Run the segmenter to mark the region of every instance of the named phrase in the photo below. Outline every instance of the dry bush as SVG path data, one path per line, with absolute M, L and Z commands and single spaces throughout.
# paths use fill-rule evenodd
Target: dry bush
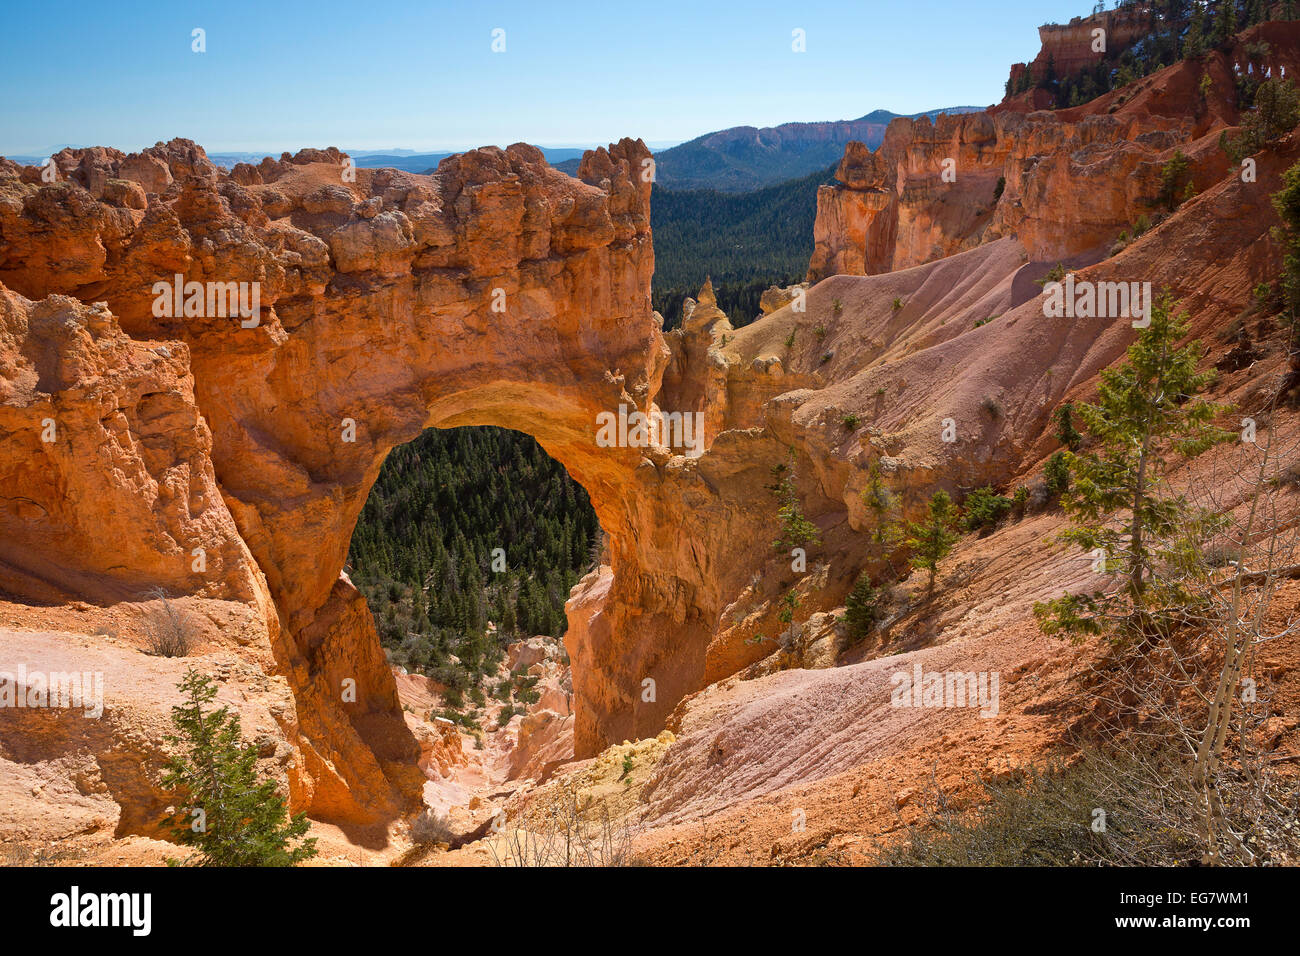
M 149 591 L 147 595 L 153 604 L 146 610 L 141 629 L 146 641 L 145 653 L 155 656 L 170 657 L 187 657 L 196 642 L 196 627 L 189 613 L 172 600 L 164 589 L 159 588 Z
M 607 805 L 580 793 L 575 780 L 559 781 L 560 798 L 549 807 L 528 813 L 516 829 L 504 824 L 495 836 L 489 836 L 488 843 L 494 865 L 506 867 L 611 867 L 634 865 L 632 850 L 633 831 L 627 821 L 612 819 Z
M 413 842 L 421 846 L 444 844 L 450 845 L 457 836 L 445 815 L 437 813 L 431 809 L 427 809 L 412 821 L 410 827 L 410 835 Z

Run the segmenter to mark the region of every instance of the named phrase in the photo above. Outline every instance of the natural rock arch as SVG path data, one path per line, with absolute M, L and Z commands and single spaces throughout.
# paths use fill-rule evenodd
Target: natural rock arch
M 699 466 L 662 448 L 601 448 L 594 442 L 598 414 L 663 401 L 665 369 L 678 382 L 687 356 L 672 357 L 648 298 L 653 263 L 644 144 L 628 140 L 585 156 L 576 180 L 551 169 L 532 146 L 480 149 L 445 161 L 434 176 L 351 169 L 337 150 L 307 151 L 224 173 L 192 143 L 177 140 L 128 157 L 108 149 L 65 151 L 55 158 L 64 181 L 43 185 L 36 170 L 5 164 L 0 281 L 32 299 L 63 292 L 36 305 L 6 294 L 6 314 L 21 354 L 44 349 L 44 365 L 15 356 L 21 411 L 9 424 L 32 435 L 46 413 L 85 444 L 77 455 L 29 443 L 32 476 L 51 467 L 62 477 L 49 498 L 124 496 L 89 449 L 111 447 L 134 468 L 138 514 L 100 514 L 98 535 L 85 533 L 86 511 L 5 514 L 5 524 L 34 540 L 70 542 L 53 562 L 48 547 L 4 549 L 4 587 L 12 593 L 54 591 L 94 600 L 120 600 L 149 583 L 183 593 L 242 600 L 258 607 L 294 692 L 303 768 L 296 801 L 321 817 L 363 822 L 398 812 L 419 794 L 414 748 L 364 600 L 341 573 L 358 514 L 387 452 L 428 427 L 492 424 L 529 433 L 586 488 L 609 539 L 612 570 L 591 575 L 569 602 L 579 754 L 592 754 L 607 742 L 657 731 L 679 698 L 703 685 L 709 618 L 697 605 L 698 588 L 718 576 L 674 502 Z M 261 312 L 252 329 L 225 315 L 158 316 L 156 283 L 258 282 Z M 108 385 L 94 403 L 71 399 L 88 366 Z M 152 540 L 123 563 L 117 540 L 143 536 Z M 107 403 L 122 420 L 117 441 L 101 413 Z M 156 462 L 141 449 L 144 434 L 166 449 Z M 208 556 L 203 573 L 189 573 L 194 547 Z M 171 395 L 164 428 L 150 402 Z M 356 703 L 341 700 L 347 679 L 356 683 Z
M 1050 411 L 1120 356 L 1133 334 L 1130 323 L 1098 318 L 1045 322 L 1036 283 L 1052 262 L 1031 263 L 1021 239 L 1006 237 L 931 263 L 875 276 L 834 275 L 808 290 L 805 310 L 787 304 L 742 330 L 731 330 L 706 286 L 676 332 L 662 333 L 648 303 L 652 261 L 643 145 L 629 141 L 586 155 L 576 180 L 549 168 L 531 146 L 474 151 L 444 162 L 434 176 L 358 170 L 350 183 L 338 151 L 310 151 L 220 173 L 193 144 L 178 140 L 132 156 L 95 148 L 56 156 L 62 182 L 42 184 L 40 170 L 0 161 L 0 590 L 39 601 L 125 601 L 150 586 L 238 604 L 257 619 L 293 692 L 294 711 L 277 719 L 300 753 L 293 802 L 323 818 L 365 823 L 394 817 L 417 799 L 415 753 L 366 606 L 339 573 L 357 515 L 386 452 L 430 426 L 497 424 L 530 433 L 586 487 L 610 540 L 613 571 L 585 578 L 568 601 L 579 754 L 659 730 L 679 700 L 771 653 L 780 598 L 798 588 L 808 610 L 833 610 L 868 562 L 860 533 L 872 527 L 862 494 L 876 473 L 897 493 L 901 518 L 917 517 L 934 487 L 960 492 L 1023 474 L 1052 450 Z M 1143 241 L 1078 274 L 1107 281 L 1141 278 L 1186 296 L 1200 334 L 1211 330 L 1245 298 L 1219 292 L 1218 264 L 1232 259 L 1249 276 L 1268 271 L 1269 198 L 1292 154 L 1261 154 L 1258 184 L 1221 180 L 1163 226 L 1165 241 Z M 605 449 L 595 445 L 596 415 L 622 405 L 704 413 L 707 452 L 694 459 L 661 448 Z M 156 318 L 152 284 L 180 273 L 189 281 L 260 281 L 263 310 L 259 327 L 245 330 L 232 318 Z M 773 546 L 776 517 L 769 470 L 793 454 L 799 457 L 798 499 L 823 536 L 803 578 Z M 959 441 L 939 440 L 942 419 L 959 422 Z M 356 704 L 339 699 L 342 679 L 357 681 Z M 207 554 L 204 574 L 191 573 L 193 548 Z M 355 421 L 357 441 L 341 442 L 342 419 Z M 54 422 L 59 440 L 43 441 L 44 422 Z

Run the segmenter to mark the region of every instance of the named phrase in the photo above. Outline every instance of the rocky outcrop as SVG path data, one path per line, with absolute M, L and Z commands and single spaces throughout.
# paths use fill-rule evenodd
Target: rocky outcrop
M 1193 157 L 1200 194 L 1119 254 L 1079 272 L 1085 278 L 1150 281 L 1187 297 L 1201 328 L 1238 313 L 1269 264 L 1269 195 L 1296 151 L 1261 155 L 1258 183 L 1216 177 L 1206 135 L 1218 120 L 1187 120 L 1148 107 L 1177 99 L 1194 78 L 1172 67 L 1105 116 L 988 113 L 896 124 L 878 152 L 850 150 L 830 197 L 853 243 L 819 231 L 817 279 L 854 254 L 869 275 L 831 275 L 745 328 L 732 330 L 707 287 L 687 306 L 682 328 L 665 337 L 648 301 L 653 262 L 642 144 L 628 141 L 586 155 L 575 180 L 549 168 L 532 146 L 478 150 L 446 160 L 432 176 L 352 169 L 336 150 L 308 151 L 223 173 L 182 140 L 133 156 L 75 150 L 57 163 L 65 180 L 44 184 L 37 170 L 0 163 L 0 277 L 3 293 L 0 527 L 22 544 L 0 554 L 0 589 L 29 601 L 87 597 L 107 601 L 152 585 L 255 607 L 294 702 L 295 804 L 323 818 L 361 824 L 387 820 L 413 805 L 439 744 L 412 736 L 364 601 L 341 571 L 356 518 L 388 450 L 430 427 L 493 424 L 531 433 L 587 490 L 608 539 L 607 562 L 582 580 L 567 603 L 577 756 L 659 733 L 680 699 L 767 656 L 784 628 L 782 599 L 796 592 L 813 662 L 835 656 L 834 627 L 815 614 L 837 608 L 856 576 L 885 560 L 863 538 L 873 525 L 862 495 L 874 474 L 895 494 L 900 518 L 915 518 L 935 487 L 960 493 L 1022 473 L 1052 449 L 1051 410 L 1123 353 L 1133 334 L 1128 322 L 1094 318 L 1045 321 L 1037 284 L 1054 258 L 1104 245 L 1152 186 L 1163 157 L 1180 144 Z M 598 415 L 637 412 L 693 413 L 705 427 L 697 451 L 598 441 Z M 784 542 L 776 489 L 790 487 L 817 534 L 801 556 Z M 209 308 L 208 283 L 259 283 L 256 315 Z M 534 757 L 563 738 L 539 718 L 528 727 Z M 88 540 L 87 513 L 110 529 L 110 541 Z M 957 158 L 955 184 L 939 176 L 947 155 Z M 55 421 L 55 448 L 41 448 L 46 418 Z M 192 570 L 195 546 L 209 553 L 205 572 Z
M 321 817 L 363 821 L 400 809 L 419 786 L 415 742 L 401 720 L 395 690 L 362 598 L 340 572 L 358 511 L 388 449 L 429 427 L 491 422 L 533 433 L 587 487 L 614 542 L 614 566 L 641 562 L 625 500 L 638 480 L 639 450 L 598 448 L 593 439 L 597 414 L 625 402 L 646 407 L 665 359 L 647 294 L 653 261 L 648 222 L 649 185 L 636 175 L 645 147 L 630 140 L 586 157 L 579 181 L 555 172 L 531 146 L 483 150 L 451 158 L 431 177 L 350 168 L 337 151 L 307 151 L 225 175 L 193 143 L 174 141 L 129 158 L 110 150 L 70 151 L 55 158 L 63 180 L 46 185 L 35 169 L 7 166 L 0 180 L 0 283 L 36 301 L 5 291 L 4 454 L 5 591 L 42 600 L 51 592 L 108 600 L 149 586 L 256 602 L 269 593 L 262 616 L 300 703 L 312 788 L 305 807 Z M 228 282 L 257 284 L 258 315 L 235 315 L 233 301 L 211 300 Z M 146 189 L 147 209 L 113 203 L 105 185 L 119 179 Z M 588 709 L 587 749 L 597 746 L 599 714 Z M 200 293 L 185 307 L 187 288 L 159 293 L 179 276 Z M 61 444 L 40 442 L 43 420 L 52 418 Z M 205 570 L 190 570 L 196 545 L 208 551 Z
M 1066 110 L 1029 112 L 1012 100 L 982 113 L 892 121 L 879 150 L 849 143 L 836 173 L 836 184 L 819 187 L 813 253 L 807 276 L 813 282 L 834 274 L 877 274 L 929 262 L 1002 237 L 1016 237 L 1036 262 L 1102 254 L 1143 216 L 1151 219 L 1167 211 L 1159 200 L 1161 168 L 1179 149 L 1191 158 L 1194 189 L 1201 190 L 1227 173 L 1227 160 L 1217 146 L 1219 131 L 1238 122 L 1235 77 L 1265 43 L 1269 53 L 1256 67 L 1275 76 L 1300 70 L 1300 23 L 1265 23 L 1243 34 L 1233 48 L 1177 64 L 1082 106 Z M 1061 30 L 1085 30 L 1086 21 Z M 1200 85 L 1208 77 L 1208 94 Z
M 211 461 L 212 435 L 196 404 L 187 346 L 183 342 L 136 340 L 125 335 L 105 302 L 88 305 L 68 296 L 51 296 L 34 304 L 0 286 L 0 428 L 5 450 L 0 462 L 0 561 L 7 591 L 46 600 L 71 593 L 92 601 L 139 600 L 148 588 L 249 602 L 265 599 L 265 584 L 222 498 Z
M 1050 112 L 1026 114 L 1007 112 L 942 116 L 934 126 L 927 121 L 895 121 L 877 153 L 852 143 L 837 170 L 838 184 L 819 188 L 810 281 L 836 274 L 875 274 L 909 267 L 942 258 L 1005 235 L 1018 238 L 1035 261 L 1065 259 L 1107 247 L 1142 214 L 1154 211 L 1161 166 L 1191 136 L 1191 125 L 1102 115 L 1071 123 Z M 1067 231 L 1060 228 L 1062 216 L 1073 224 Z M 1212 178 L 1207 168 L 1201 180 Z
M 1047 24 L 1039 27 L 1041 50 L 1032 62 L 1012 64 L 1009 84 L 1014 90 L 1027 79 L 1035 81 L 1051 76 L 1060 78 L 1073 76 L 1105 59 L 1113 59 L 1150 32 L 1152 14 L 1146 3 L 1098 13 L 1087 17 L 1074 17 L 1066 24 Z M 1095 30 L 1104 30 L 1104 46 L 1099 50 Z

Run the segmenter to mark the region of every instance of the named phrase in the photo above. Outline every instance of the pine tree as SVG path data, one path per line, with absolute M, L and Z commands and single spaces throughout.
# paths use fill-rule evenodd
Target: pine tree
M 938 563 L 951 552 L 959 536 L 955 530 L 957 510 L 947 492 L 941 490 L 935 492 L 929 504 L 929 513 L 925 522 L 908 524 L 906 545 L 914 552 L 910 563 L 914 568 L 929 571 L 927 593 L 932 592 Z
M 1214 38 L 1216 46 L 1228 43 L 1236 33 L 1238 28 L 1238 17 L 1236 7 L 1236 0 L 1221 0 L 1215 25 Z
M 853 588 L 846 599 L 846 623 L 850 637 L 855 641 L 860 641 L 866 637 L 879 615 L 876 605 L 879 595 L 868 574 L 864 571 L 858 578 Z
M 1078 449 L 1083 437 L 1074 426 L 1072 417 L 1073 403 L 1067 401 L 1055 410 L 1054 416 L 1057 427 L 1055 436 L 1060 443 L 1072 452 Z
M 224 706 L 205 711 L 218 692 L 210 677 L 189 669 L 178 686 L 186 701 L 172 708 L 172 722 L 179 733 L 165 738 L 178 752 L 168 759 L 162 785 L 175 793 L 180 810 L 168 820 L 179 843 L 199 849 L 198 866 L 291 866 L 316 855 L 315 837 L 290 846 L 307 832 L 308 823 L 303 812 L 289 817 L 274 780 L 259 781 L 255 768 L 257 750 L 242 742 L 239 716 Z
M 873 463 L 869 469 L 867 486 L 862 493 L 862 499 L 873 515 L 874 523 L 870 536 L 872 542 L 884 553 L 898 541 L 901 535 L 898 521 L 895 516 L 896 508 L 895 494 L 884 484 L 877 463 Z
M 1205 18 L 1204 9 L 1199 3 L 1194 6 L 1192 17 L 1184 40 L 1183 55 L 1185 59 L 1197 57 L 1205 52 Z
M 820 533 L 817 527 L 803 515 L 797 487 L 796 456 L 791 448 L 788 463 L 779 463 L 772 468 L 773 484 L 768 487 L 780 504 L 778 514 L 781 524 L 781 534 L 773 543 L 774 550 L 785 551 L 809 544 L 819 544 Z
M 1189 533 L 1205 534 L 1213 521 L 1164 487 L 1163 446 L 1189 459 L 1236 435 L 1213 425 L 1213 419 L 1226 408 L 1195 397 L 1214 381 L 1214 372 L 1197 372 L 1200 342 L 1177 347 L 1187 328 L 1187 313 L 1174 314 L 1173 299 L 1166 291 L 1152 307 L 1150 325 L 1142 330 L 1121 365 L 1102 371 L 1097 404 L 1075 406 L 1095 446 L 1068 459 L 1073 482 L 1061 500 L 1072 524 L 1060 537 L 1088 551 L 1102 551 L 1108 569 L 1113 567 L 1125 576 L 1125 587 L 1108 595 L 1070 595 L 1035 606 L 1035 613 L 1046 633 L 1098 634 L 1115 625 L 1124 634 L 1145 633 L 1153 623 L 1152 584 L 1157 585 L 1154 600 L 1170 596 L 1162 580 L 1152 580 L 1160 563 L 1171 561 Z

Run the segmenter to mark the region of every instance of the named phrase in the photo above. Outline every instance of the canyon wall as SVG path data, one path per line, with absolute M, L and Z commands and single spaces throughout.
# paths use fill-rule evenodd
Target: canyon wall
M 124 601 L 150 588 L 256 604 L 297 699 L 305 773 L 301 803 L 316 816 L 367 822 L 417 800 L 416 746 L 405 727 L 365 602 L 341 573 L 355 522 L 387 450 L 428 428 L 491 423 L 531 433 L 586 487 L 612 541 L 614 634 L 656 617 L 646 590 L 660 590 L 679 618 L 680 591 L 662 561 L 642 575 L 645 552 L 635 533 L 639 451 L 595 446 L 595 416 L 620 404 L 647 408 L 668 355 L 647 295 L 653 264 L 642 143 L 627 141 L 586 156 L 578 180 L 551 170 L 532 146 L 479 150 L 451 158 L 432 176 L 353 169 L 336 150 L 312 150 L 224 172 L 191 142 L 173 141 L 130 156 L 106 149 L 66 150 L 55 157 L 59 181 L 43 182 L 40 170 L 5 162 L 0 170 L 1 368 L 3 372 L 0 588 L 17 599 Z M 212 313 L 210 302 L 168 311 L 174 296 L 154 289 L 180 275 L 185 283 L 259 283 L 258 319 Z M 583 744 L 589 752 L 603 742 L 599 693 L 583 707 Z M 617 653 L 591 655 L 590 681 L 618 685 Z M 639 665 L 678 650 L 669 639 L 658 649 L 649 637 Z M 684 693 L 689 677 L 667 676 L 663 694 Z
M 1026 114 L 1011 112 L 941 116 L 934 125 L 927 120 L 894 120 L 880 149 L 873 153 L 859 143 L 848 146 L 836 174 L 837 184 L 818 188 L 814 252 L 807 276 L 813 282 L 834 274 L 875 274 L 916 266 L 1010 234 L 1020 239 L 1035 260 L 1062 259 L 1108 246 L 1137 217 L 1144 201 L 1158 192 L 1161 161 L 1166 151 L 1187 140 L 1192 124 L 1164 123 L 1102 115 L 1070 123 L 1049 111 Z M 1063 215 L 1072 224 L 1068 230 L 1059 226 Z
M 1068 24 L 1047 24 L 1039 27 L 1040 53 L 1029 63 L 1013 64 L 1010 71 L 1010 82 L 1013 88 L 1027 76 L 1036 81 L 1048 76 L 1068 77 L 1094 65 L 1105 57 L 1116 57 L 1149 32 L 1151 19 L 1149 8 L 1144 4 L 1071 19 Z M 1097 28 L 1105 31 L 1105 51 L 1096 50 L 1094 32 Z
M 833 184 L 818 189 L 814 250 L 807 275 L 813 282 L 835 274 L 874 274 L 913 267 L 1008 235 L 1018 238 L 1035 262 L 1100 258 L 1144 216 L 1149 220 L 1168 211 L 1158 200 L 1162 167 L 1180 150 L 1192 160 L 1193 189 L 1199 191 L 1226 174 L 1228 161 L 1216 144 L 1219 132 L 1238 123 L 1236 77 L 1247 71 L 1295 76 L 1300 68 L 1300 23 L 1278 22 L 1259 25 L 1242 34 L 1232 48 L 1176 64 L 1077 108 L 1028 111 L 1014 97 L 983 113 L 893 121 L 877 151 L 855 142 L 846 147 Z
M 1124 352 L 1132 327 L 1114 319 L 1044 320 L 1037 282 L 1057 258 L 1102 254 L 1154 191 L 1162 162 L 1178 148 L 1192 157 L 1197 196 L 1141 238 L 1080 276 L 1168 284 L 1191 302 L 1201 327 L 1237 313 L 1268 270 L 1269 194 L 1286 164 L 1262 156 L 1257 184 L 1228 175 L 1213 140 L 1233 115 L 1226 93 L 1194 108 L 1199 73 L 1180 64 L 1089 110 L 1025 114 L 1010 110 L 893 124 L 880 151 L 848 148 L 837 185 L 819 193 L 817 250 L 805 299 L 770 296 L 768 315 L 735 331 L 705 287 L 669 335 L 649 306 L 653 258 L 643 144 L 629 140 L 585 155 L 575 180 L 549 167 L 534 147 L 484 148 L 447 159 L 432 176 L 355 168 L 333 148 L 219 170 L 197 145 L 179 139 L 130 156 L 108 149 L 63 150 L 48 171 L 0 162 L 0 591 L 31 604 L 130 602 L 153 588 L 251 608 L 294 699 L 282 725 L 297 751 L 290 783 L 294 804 L 320 818 L 362 824 L 389 820 L 418 803 L 420 746 L 409 731 L 365 601 L 342 572 L 352 530 L 387 451 L 431 426 L 498 425 L 532 434 L 587 490 L 609 541 L 609 563 L 582 580 L 567 602 L 578 756 L 660 731 L 679 700 L 767 655 L 786 626 L 779 609 L 792 593 L 806 614 L 836 607 L 859 573 L 888 560 L 864 535 L 874 524 L 862 494 L 876 477 L 894 494 L 900 518 L 916 518 L 935 487 L 959 494 L 1024 473 L 1051 450 L 1051 410 Z M 597 441 L 598 416 L 620 408 L 698 413 L 705 426 L 702 455 L 666 447 L 606 447 Z M 783 543 L 774 477 L 788 475 L 817 538 L 806 542 L 806 569 Z M 258 283 L 257 321 L 210 307 L 209 284 Z M 1231 90 L 1230 64 L 1209 58 L 1215 89 Z M 954 158 L 955 182 L 943 180 L 943 158 Z M 189 282 L 204 293 L 187 309 Z

